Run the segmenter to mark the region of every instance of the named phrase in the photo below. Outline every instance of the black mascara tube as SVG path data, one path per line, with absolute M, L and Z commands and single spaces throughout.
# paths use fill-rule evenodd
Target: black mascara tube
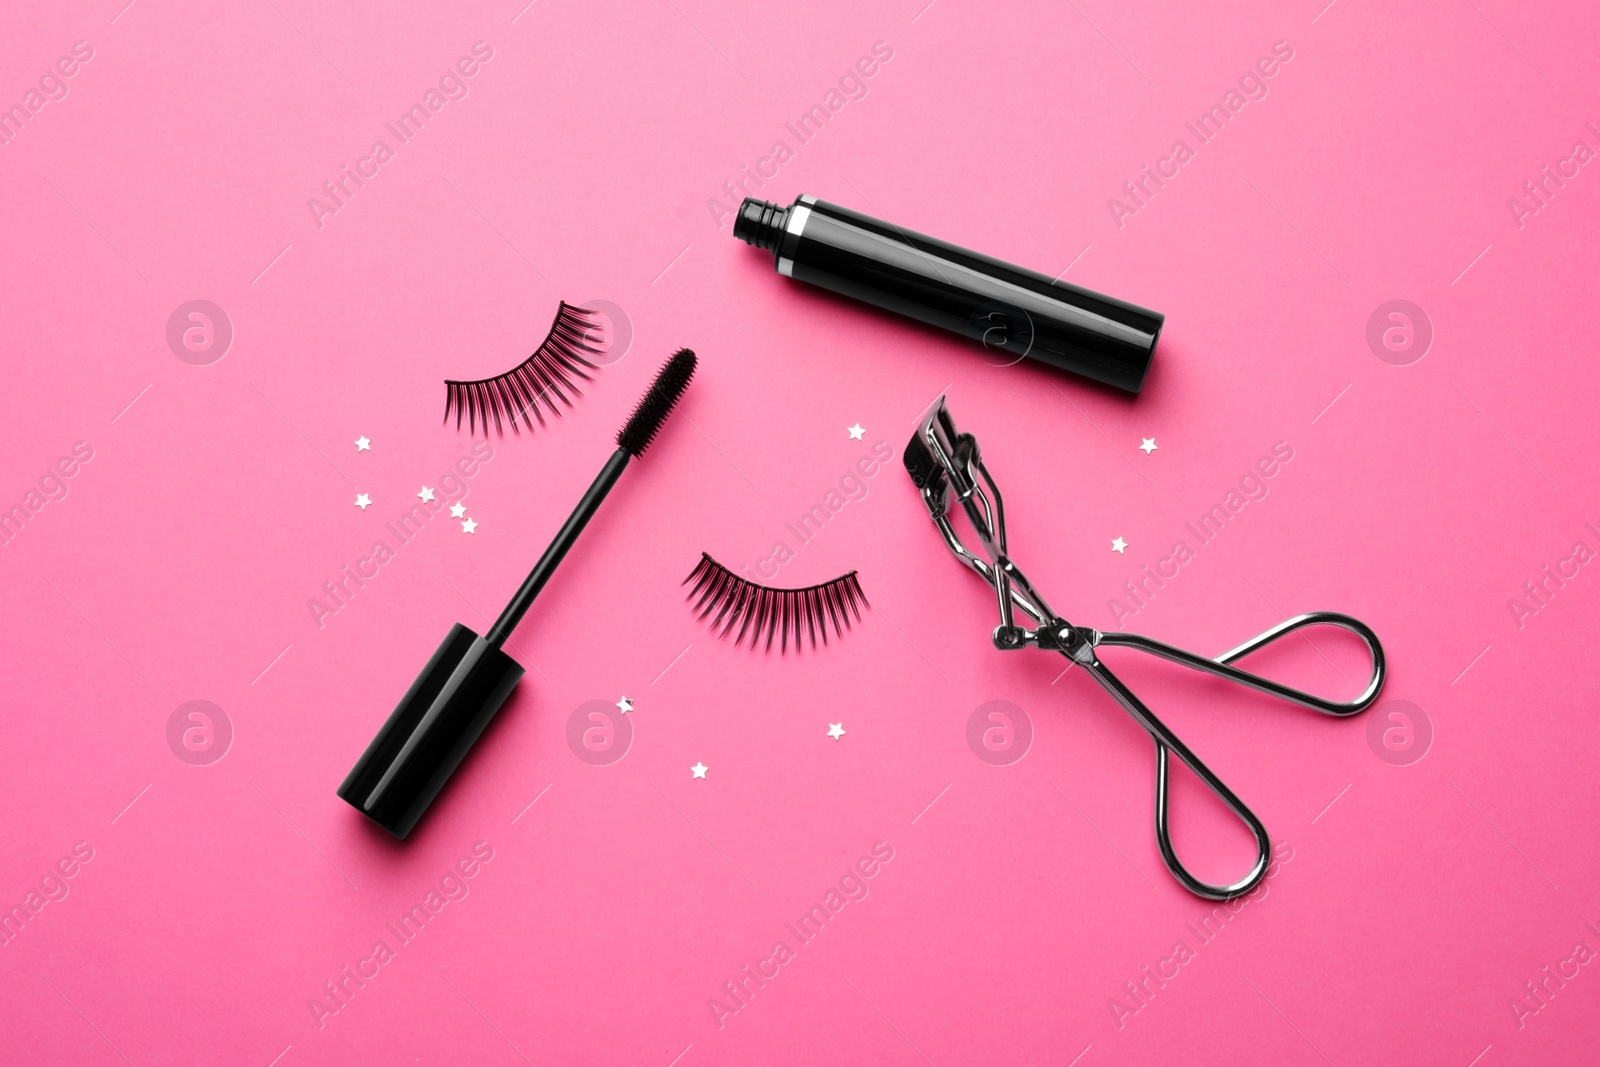
M 967 337 L 1014 361 L 1027 357 L 1132 393 L 1140 392 L 1165 316 L 888 223 L 804 194 L 788 208 L 747 197 L 734 223 L 734 237 L 772 253 L 779 273 Z

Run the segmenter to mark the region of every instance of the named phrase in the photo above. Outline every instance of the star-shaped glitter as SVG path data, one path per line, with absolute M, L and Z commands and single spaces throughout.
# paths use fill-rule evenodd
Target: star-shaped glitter
M 1140 447 L 1147 455 L 1158 449 L 1154 438 L 1143 438 Z
M 1125 554 L 1125 550 L 1128 546 L 1123 538 L 1119 537 L 1112 541 L 1111 545 L 1112 550 L 1120 554 Z
M 633 701 L 623 695 L 616 704 L 619 709 L 621 714 L 626 714 L 634 709 Z
M 462 524 L 462 532 L 465 534 L 473 534 L 478 524 L 473 519 L 466 519 Z
M 417 495 L 424 502 L 429 502 L 433 501 L 435 497 L 434 490 L 429 487 L 423 486 Z
M 691 767 L 692 778 L 699 779 L 705 779 L 708 767 L 701 762 L 698 762 Z
M 356 439 L 354 443 L 358 451 L 366 451 L 370 450 L 370 439 L 364 436 L 362 436 Z
M 837 741 L 846 733 L 841 723 L 832 723 L 827 732 L 830 737 Z
M 449 509 L 453 518 L 462 518 L 465 514 L 466 508 L 459 503 L 454 503 Z
M 851 440 L 863 440 L 864 428 L 858 423 L 850 427 L 847 431 Z
M 357 495 L 354 505 L 365 511 L 367 507 L 372 503 L 369 494 L 362 493 Z

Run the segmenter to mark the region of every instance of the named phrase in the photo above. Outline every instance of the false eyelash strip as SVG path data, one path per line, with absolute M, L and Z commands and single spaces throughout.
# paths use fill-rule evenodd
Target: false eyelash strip
M 454 411 L 459 429 L 464 416 L 469 423 L 469 433 L 477 433 L 480 422 L 486 437 L 492 417 L 496 434 L 503 437 L 502 418 L 519 436 L 518 418 L 533 432 L 535 417 L 541 429 L 546 425 L 540 402 L 557 418 L 563 413 L 554 400 L 558 399 L 569 408 L 574 406 L 566 393 L 580 394 L 576 378 L 592 382 L 592 376 L 585 371 L 599 368 L 584 355 L 598 355 L 604 350 L 591 343 L 599 326 L 594 312 L 561 302 L 546 339 L 525 361 L 508 371 L 491 378 L 472 381 L 447 380 L 446 422 Z
M 784 653 L 792 631 L 798 653 L 803 633 L 815 649 L 819 631 L 825 646 L 829 622 L 840 639 L 851 625 L 851 614 L 860 622 L 860 608 L 868 605 L 854 570 L 829 582 L 798 589 L 779 589 L 754 583 L 737 576 L 704 552 L 702 558 L 683 584 L 694 583 L 686 599 L 698 598 L 693 608 L 703 621 L 716 609 L 709 627 L 725 639 L 737 623 L 736 648 L 749 633 L 752 650 L 760 643 L 763 629 L 766 633 L 763 651 L 769 651 L 776 636 Z

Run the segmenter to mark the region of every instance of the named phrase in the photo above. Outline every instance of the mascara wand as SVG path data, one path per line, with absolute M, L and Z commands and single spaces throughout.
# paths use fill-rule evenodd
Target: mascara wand
M 617 448 L 488 633 L 483 637 L 457 622 L 339 788 L 338 795 L 397 838 L 407 837 L 520 680 L 525 670 L 501 648 L 631 461 L 643 454 L 688 386 L 698 362 L 692 350 L 681 349 L 668 360 L 617 436 Z

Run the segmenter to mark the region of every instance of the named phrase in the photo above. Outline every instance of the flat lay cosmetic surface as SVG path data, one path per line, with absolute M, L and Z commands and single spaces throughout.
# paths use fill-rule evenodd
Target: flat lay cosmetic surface
M 1587 4 L 1268 2 L 1001 5 L 919 0 L 767 8 L 706 0 L 622 4 L 117 1 L 26 6 L 0 16 L 0 331 L 7 382 L 0 399 L 0 1067 L 23 1065 L 1024 1064 L 1544 1065 L 1592 1062 L 1600 1045 L 1600 683 L 1592 666 L 1600 618 L 1600 379 L 1594 282 L 1600 269 L 1600 16 Z M 1348 614 L 1381 637 L 1387 676 L 1373 707 L 1340 719 L 1103 642 L 1095 654 L 1265 825 L 1271 840 L 1260 886 L 1231 902 L 1202 901 L 1168 873 L 1154 829 L 1152 737 L 1078 663 L 994 646 L 996 592 L 954 559 L 901 460 L 919 417 L 942 394 L 1005 495 L 1010 556 L 1070 622 L 1216 656 L 1304 611 Z M 1138 394 L 776 272 L 773 255 L 733 236 L 746 197 L 787 208 L 803 195 L 1164 318 Z M 339 798 L 338 787 L 434 655 L 473 663 L 498 711 L 403 842 Z M 686 346 L 701 360 L 692 385 L 494 655 L 479 641 L 582 498 L 664 359 Z M 1169 835 L 1183 866 L 1209 885 L 1237 881 L 1258 859 L 1250 830 L 1173 759 Z M 1357 635 L 1306 627 L 1237 661 L 1239 669 L 1340 702 L 1359 697 L 1373 667 Z M 695 583 L 709 573 L 851 613 L 841 629 L 742 639 Z M 587 361 L 567 398 L 532 410 L 466 387 L 559 375 L 539 347 L 561 322 Z

